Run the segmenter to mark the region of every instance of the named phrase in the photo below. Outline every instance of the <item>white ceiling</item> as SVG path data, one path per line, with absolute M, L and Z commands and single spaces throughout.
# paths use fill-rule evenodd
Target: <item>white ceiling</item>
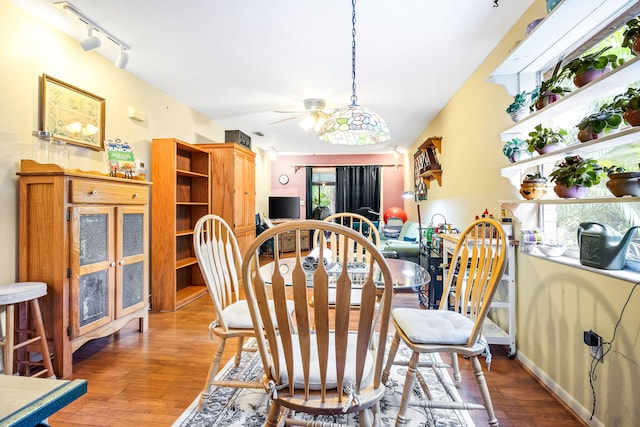
M 302 1 L 296 0 L 68 0 L 71 4 L 98 25 L 128 45 L 130 58 L 126 70 L 155 86 L 228 129 L 239 129 L 252 137 L 252 144 L 266 150 L 274 149 L 281 154 L 336 154 L 361 153 L 363 148 L 336 146 L 319 140 L 313 133 L 304 131 L 295 120 L 272 123 L 295 115 L 274 112 L 278 110 L 302 111 L 305 98 L 325 98 L 328 109 L 349 105 L 351 94 L 351 2 L 344 0 Z M 396 144 L 402 149 L 410 146 L 429 123 L 531 4 L 534 0 L 500 0 L 497 8 L 492 0 L 361 0 L 357 5 L 356 41 L 357 47 L 356 76 L 358 103 L 380 115 L 390 128 L 392 137 L 388 143 L 366 147 L 366 153 L 389 153 Z M 81 23 L 52 5 L 59 0 L 12 0 L 18 5 L 45 19 L 76 39 L 86 38 L 86 30 Z M 104 40 L 98 52 L 113 60 L 117 51 Z

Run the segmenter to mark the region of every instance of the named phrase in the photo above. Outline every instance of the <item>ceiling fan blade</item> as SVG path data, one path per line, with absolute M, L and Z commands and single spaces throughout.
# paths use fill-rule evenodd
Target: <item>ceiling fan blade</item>
M 303 116 L 304 115 L 295 115 L 297 116 L 293 116 L 283 119 L 270 123 L 271 125 L 291 120 L 297 119 Z
M 306 111 L 299 111 L 287 110 L 274 110 L 275 113 L 280 113 L 297 114 L 304 114 L 308 112 Z

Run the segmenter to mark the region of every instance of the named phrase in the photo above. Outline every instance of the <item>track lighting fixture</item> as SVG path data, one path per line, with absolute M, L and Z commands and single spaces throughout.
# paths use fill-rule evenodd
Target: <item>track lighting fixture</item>
M 80 41 L 80 44 L 84 51 L 87 51 L 92 50 L 98 48 L 101 44 L 101 40 L 97 37 L 92 35 L 92 30 L 94 29 L 90 26 L 88 26 L 88 37 Z
M 63 11 L 70 14 L 87 26 L 88 30 L 88 37 L 80 41 L 81 47 L 86 51 L 95 49 L 101 46 L 101 39 L 93 35 L 94 30 L 105 36 L 107 40 L 109 40 L 120 48 L 120 51 L 115 61 L 114 65 L 120 69 L 124 69 L 128 63 L 129 57 L 128 53 L 129 47 L 113 35 L 97 25 L 90 19 L 80 12 L 76 7 L 65 1 L 55 3 L 55 5 Z
M 129 59 L 129 56 L 126 50 L 122 45 L 121 48 L 115 62 L 115 66 L 120 69 L 124 69 L 126 66 Z

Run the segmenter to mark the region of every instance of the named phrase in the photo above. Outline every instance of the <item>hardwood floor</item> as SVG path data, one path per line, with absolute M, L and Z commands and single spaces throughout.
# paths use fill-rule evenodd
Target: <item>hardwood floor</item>
M 114 335 L 89 342 L 74 353 L 74 372 L 70 378 L 83 378 L 88 380 L 88 393 L 48 419 L 51 426 L 114 426 L 139 425 L 170 426 L 201 391 L 215 344 L 209 339 L 208 325 L 211 320 L 211 303 L 206 295 L 176 312 L 151 313 L 149 332 L 138 334 L 136 322 L 132 322 Z M 504 348 L 492 347 L 494 356 L 490 371 L 485 373 L 499 421 L 501 426 L 586 426 L 541 386 L 516 360 L 508 360 Z M 470 373 L 468 361 L 461 359 L 464 379 L 461 394 L 467 398 L 480 399 Z M 416 294 L 401 293 L 394 296 L 394 306 L 418 306 Z M 487 415 L 482 411 L 471 411 L 471 415 L 478 426 L 486 425 Z M 228 360 L 235 345 L 227 345 L 228 351 L 223 359 Z

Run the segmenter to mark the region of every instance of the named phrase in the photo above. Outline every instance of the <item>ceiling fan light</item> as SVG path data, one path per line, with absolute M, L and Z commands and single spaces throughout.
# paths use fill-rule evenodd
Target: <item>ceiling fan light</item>
M 390 139 L 390 132 L 388 127 L 382 118 L 375 113 L 363 108 L 356 104 L 352 104 L 344 108 L 339 109 L 335 112 L 326 120 L 320 133 L 320 139 L 336 144 L 347 145 L 365 145 L 383 143 Z
M 308 131 L 314 128 L 315 122 L 314 118 L 312 115 L 308 115 L 298 124 L 306 131 Z

